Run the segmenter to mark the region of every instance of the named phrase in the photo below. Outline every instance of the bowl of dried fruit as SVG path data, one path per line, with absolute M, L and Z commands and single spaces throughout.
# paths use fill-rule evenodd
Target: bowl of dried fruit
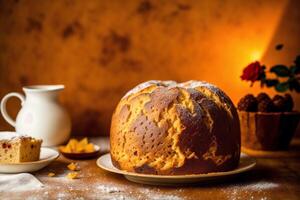
M 272 99 L 265 93 L 261 93 L 256 97 L 253 95 L 249 94 L 245 96 L 239 101 L 238 106 L 238 112 L 240 121 L 241 131 L 241 141 L 243 148 L 268 151 L 287 150 L 292 139 L 298 124 L 300 117 L 300 113 L 292 110 L 293 108 L 293 101 L 290 95 L 286 94 L 283 96 L 279 95 L 275 95 Z
M 290 66 L 286 66 L 281 64 L 272 66 L 268 69 L 258 61 L 253 62 L 244 68 L 241 78 L 242 80 L 251 82 L 251 87 L 256 82 L 260 82 L 260 87 L 274 88 L 277 93 L 273 98 L 269 97 L 266 93 L 261 93 L 256 96 L 249 94 L 240 99 L 237 105 L 241 129 L 241 139 L 242 147 L 247 149 L 269 151 L 274 151 L 287 150 L 295 132 L 300 119 L 300 113 L 294 110 L 294 102 L 292 97 L 290 94 L 294 93 L 295 95 L 300 92 L 300 56 L 299 54 Z M 284 45 L 277 45 L 275 50 L 281 50 Z M 281 93 L 286 93 L 282 95 L 278 95 Z
M 70 139 L 66 146 L 60 146 L 59 149 L 62 155 L 68 158 L 76 160 L 93 158 L 97 156 L 99 154 L 100 148 L 99 146 L 89 142 L 87 138 L 84 138 L 80 140 L 74 139 Z

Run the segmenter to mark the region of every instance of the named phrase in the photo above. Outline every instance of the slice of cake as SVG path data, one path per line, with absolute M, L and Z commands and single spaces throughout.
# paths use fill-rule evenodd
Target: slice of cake
M 1 132 L 0 135 L 0 163 L 15 163 L 26 162 L 35 161 L 39 160 L 41 143 L 42 143 L 42 140 L 33 138 L 29 136 L 23 135 L 18 134 L 14 132 Z

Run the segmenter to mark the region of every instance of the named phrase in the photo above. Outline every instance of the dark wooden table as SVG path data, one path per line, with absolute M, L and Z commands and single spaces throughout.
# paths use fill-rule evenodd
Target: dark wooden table
M 96 163 L 96 159 L 80 161 L 75 161 L 81 166 L 80 177 L 77 179 L 71 180 L 65 177 L 68 172 L 66 165 L 73 161 L 60 156 L 60 158 L 42 170 L 33 174 L 46 186 L 39 190 L 17 193 L 0 193 L 0 199 L 95 199 L 106 199 L 110 200 L 117 199 L 168 199 L 172 200 L 189 199 L 210 199 L 214 200 L 219 199 L 258 199 L 262 200 L 273 199 L 300 199 L 300 166 L 299 157 L 267 158 L 257 158 L 257 167 L 249 172 L 231 179 L 222 182 L 190 186 L 168 187 L 151 186 L 138 184 L 127 181 L 123 176 L 109 173 L 97 167 Z M 102 146 L 102 150 L 107 151 L 108 147 L 108 138 L 99 138 L 93 141 Z M 299 151 L 300 144 L 300 140 L 294 140 L 292 149 Z M 57 175 L 51 178 L 47 176 L 49 172 L 53 172 Z

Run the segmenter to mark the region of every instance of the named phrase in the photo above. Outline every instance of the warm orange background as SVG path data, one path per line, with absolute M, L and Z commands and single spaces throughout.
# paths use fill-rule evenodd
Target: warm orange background
M 171 79 L 182 81 L 193 79 L 209 81 L 221 87 L 235 102 L 246 93 L 258 93 L 261 89 L 257 87 L 250 88 L 248 83 L 242 82 L 239 77 L 244 66 L 253 60 L 257 59 L 268 65 L 279 63 L 290 64 L 300 51 L 300 2 L 296 0 L 266 1 L 257 0 L 247 1 L 234 0 L 230 1 L 146 1 L 123 1 L 119 0 L 101 1 L 80 1 L 72 0 L 52 1 L 48 0 L 40 1 L 21 1 L 0 1 L 0 98 L 10 91 L 21 91 L 22 85 L 39 84 L 54 84 L 61 83 L 66 85 L 66 89 L 61 95 L 61 100 L 72 116 L 74 134 L 84 134 L 93 135 L 108 134 L 111 114 L 118 101 L 125 92 L 137 84 L 150 79 Z M 19 108 L 17 101 L 12 100 L 9 105 L 12 114 L 16 114 Z M 273 49 L 277 43 L 285 44 L 284 50 L 278 52 Z M 0 130 L 9 129 L 8 125 L 0 117 Z M 293 94 L 299 111 L 299 95 Z M 275 93 L 271 90 L 264 90 L 271 94 Z

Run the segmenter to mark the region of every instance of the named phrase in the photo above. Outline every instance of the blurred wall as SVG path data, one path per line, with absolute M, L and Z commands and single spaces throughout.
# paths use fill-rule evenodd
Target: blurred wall
M 294 0 L 262 0 L 242 1 L 236 0 L 226 1 L 222 0 L 214 1 L 170 1 L 130 0 L 125 2 L 120 0 L 98 1 L 63 0 L 59 1 L 0 0 L 0 97 L 11 91 L 21 91 L 22 86 L 34 84 L 66 84 L 66 89 L 61 95 L 61 100 L 71 114 L 73 123 L 73 134 L 82 135 L 101 135 L 108 134 L 111 115 L 115 106 L 124 93 L 138 83 L 151 79 L 171 79 L 182 81 L 193 79 L 209 81 L 221 87 L 235 102 L 246 93 L 257 93 L 261 90 L 257 86 L 250 88 L 248 83 L 242 82 L 239 77 L 244 66 L 257 58 L 267 65 L 278 63 L 290 64 L 296 55 L 300 53 L 300 15 L 299 17 L 300 1 Z M 19 108 L 17 100 L 10 100 L 9 105 L 10 113 L 15 116 Z M 284 43 L 286 47 L 280 52 L 276 52 L 273 47 L 278 43 Z M 5 130 L 10 128 L 0 116 L 0 129 Z M 299 95 L 294 95 L 299 110 Z M 263 90 L 273 95 L 273 90 Z

